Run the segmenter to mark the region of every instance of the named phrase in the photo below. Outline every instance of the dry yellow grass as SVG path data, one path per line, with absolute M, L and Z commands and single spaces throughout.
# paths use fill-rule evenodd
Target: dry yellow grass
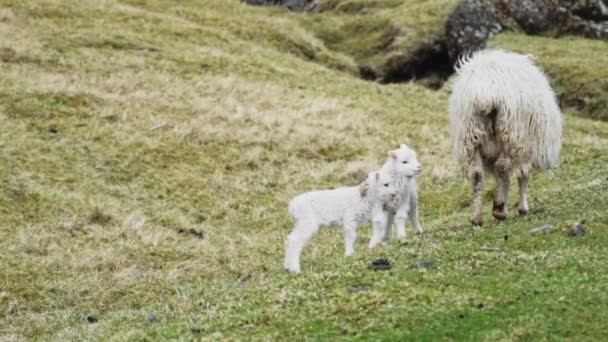
M 606 309 L 606 275 L 596 270 L 604 268 L 607 244 L 605 207 L 608 185 L 605 175 L 608 124 L 575 116 L 567 109 L 563 168 L 553 177 L 541 175 L 532 180 L 531 215 L 475 232 L 468 229 L 469 186 L 456 174 L 447 137 L 446 90 L 432 91 L 414 84 L 381 85 L 356 79 L 354 57 L 327 48 L 298 16 L 275 9 L 250 8 L 233 1 L 0 1 L 0 340 L 194 339 L 226 340 L 328 339 L 447 339 L 600 338 L 606 335 L 601 316 Z M 303 255 L 303 275 L 290 276 L 281 269 L 283 241 L 291 228 L 285 206 L 290 197 L 304 191 L 358 183 L 367 171 L 383 163 L 385 151 L 404 141 L 417 148 L 426 172 L 420 178 L 422 221 L 428 233 L 404 246 L 393 242 L 372 253 L 363 248 L 369 228 L 362 228 L 355 258 L 342 258 L 342 239 L 337 230 L 322 230 Z M 589 221 L 589 236 L 574 241 L 555 233 L 531 240 L 526 230 L 548 222 L 559 227 L 583 217 Z M 391 272 L 373 273 L 366 268 L 373 257 L 388 256 L 394 264 Z M 415 260 L 433 260 L 436 269 L 414 271 L 409 268 Z M 497 254 L 478 252 L 481 245 L 499 245 L 504 251 Z M 348 287 L 370 289 L 352 295 Z

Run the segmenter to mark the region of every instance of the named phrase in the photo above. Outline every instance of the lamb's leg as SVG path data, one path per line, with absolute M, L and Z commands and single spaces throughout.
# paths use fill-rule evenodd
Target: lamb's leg
M 296 223 L 293 231 L 288 237 L 286 241 L 286 248 L 284 266 L 288 271 L 296 273 L 300 272 L 300 255 L 303 249 L 317 231 L 319 227 L 317 223 L 312 221 L 300 221 Z
M 382 242 L 385 234 L 385 230 L 387 221 L 387 217 L 386 213 L 381 206 L 373 208 L 372 215 L 372 227 L 373 229 L 372 236 L 369 243 L 369 248 L 372 249 Z
M 386 223 L 384 232 L 383 241 L 386 241 L 390 240 L 392 230 L 392 226 L 394 222 L 395 213 L 394 209 L 390 208 L 387 209 L 386 218 Z
M 472 214 L 471 221 L 474 226 L 480 226 L 483 224 L 482 213 L 482 208 L 483 178 L 483 169 L 481 155 L 478 149 L 475 153 L 474 158 L 472 162 L 472 170 L 471 174 L 473 193 Z
M 502 155 L 497 161 L 495 165 L 496 185 L 496 189 L 494 201 L 493 206 L 493 216 L 499 220 L 503 220 L 507 218 L 508 212 L 508 196 L 510 184 L 509 179 L 509 174 L 508 169 L 510 164 L 510 160 Z
M 412 192 L 410 196 L 409 204 L 409 208 L 408 212 L 410 220 L 414 229 L 415 233 L 419 235 L 423 233 L 423 230 L 421 225 L 419 221 L 418 202 L 418 196 L 416 192 Z
M 357 226 L 356 222 L 345 222 L 343 227 L 344 231 L 345 256 L 350 256 L 354 254 L 354 249 L 356 238 L 356 232 Z
M 518 176 L 519 190 L 519 201 L 518 210 L 520 215 L 523 215 L 527 214 L 529 210 L 528 205 L 527 197 L 528 185 L 528 177 L 527 175 L 523 175 L 519 177 Z
M 406 240 L 406 234 L 405 227 L 408 216 L 409 198 L 405 198 L 399 206 L 396 211 L 395 218 L 395 223 L 397 234 L 398 239 L 402 240 Z

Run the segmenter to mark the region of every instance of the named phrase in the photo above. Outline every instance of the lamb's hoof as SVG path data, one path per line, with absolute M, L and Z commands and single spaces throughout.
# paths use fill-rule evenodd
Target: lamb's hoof
M 415 231 L 415 234 L 419 236 L 422 236 L 423 235 L 423 231 L 421 230 L 417 231 Z
M 410 240 L 409 240 L 404 237 L 405 238 L 399 238 L 398 240 L 400 245 L 405 245 L 409 244 Z
M 300 268 L 299 266 L 291 265 L 284 265 L 285 269 L 291 273 L 300 273 Z
M 524 216 L 528 214 L 528 209 L 523 209 L 519 208 L 518 211 L 519 215 Z
M 475 218 L 471 220 L 472 225 L 474 229 L 480 229 L 482 227 L 483 223 L 482 219 L 475 219 Z

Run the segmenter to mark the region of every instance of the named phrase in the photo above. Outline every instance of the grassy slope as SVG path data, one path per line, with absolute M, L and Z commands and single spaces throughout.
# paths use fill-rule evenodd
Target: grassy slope
M 320 2 L 319 8 L 322 14 L 311 16 L 301 16 L 300 20 L 304 26 L 314 33 L 330 48 L 353 57 L 356 64 L 362 69 L 371 72 L 381 78 L 385 76 L 391 64 L 397 64 L 423 45 L 433 43 L 443 33 L 447 17 L 457 3 L 455 0 L 428 0 L 416 1 L 394 0 L 325 0 Z
M 537 175 L 531 185 L 531 215 L 498 225 L 490 219 L 487 201 L 487 227 L 478 232 L 468 229 L 469 187 L 459 179 L 450 158 L 445 115 L 446 93 L 430 91 L 412 84 L 382 86 L 352 78 L 352 58 L 329 50 L 299 23 L 303 18 L 280 10 L 252 8 L 222 1 L 50 1 L 4 1 L 0 3 L 0 235 L 0 339 L 131 339 L 199 336 L 232 339 L 276 337 L 387 339 L 448 337 L 454 339 L 605 338 L 608 306 L 605 256 L 608 252 L 607 203 L 608 124 L 578 117 L 575 109 L 567 109 L 563 164 L 555 177 Z M 383 162 L 385 150 L 405 141 L 417 148 L 426 171 L 420 179 L 422 218 L 427 233 L 403 246 L 394 241 L 371 253 L 364 247 L 370 231 L 362 227 L 356 257 L 343 259 L 340 230 L 322 230 L 303 254 L 303 274 L 294 277 L 281 270 L 283 240 L 291 228 L 284 206 L 290 197 L 305 190 L 357 183 L 367 171 Z M 559 232 L 530 238 L 526 230 L 549 222 L 559 230 L 580 217 L 589 220 L 589 235 L 578 239 L 567 238 Z M 388 256 L 395 264 L 391 272 L 375 273 L 365 269 L 374 257 Z M 437 267 L 425 272 L 408 269 L 415 260 L 432 260 Z M 204 240 L 177 231 L 190 228 L 206 232 Z M 523 38 L 509 35 L 495 44 L 506 46 Z M 502 253 L 479 252 L 479 246 L 498 246 Z M 369 288 L 366 292 L 348 294 L 347 287 Z M 89 314 L 100 320 L 93 325 L 82 319 Z M 152 313 L 159 319 L 151 323 L 145 318 Z

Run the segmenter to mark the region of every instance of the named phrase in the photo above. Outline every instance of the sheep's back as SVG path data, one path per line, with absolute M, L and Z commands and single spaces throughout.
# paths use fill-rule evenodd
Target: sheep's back
M 555 166 L 558 160 L 561 143 L 561 114 L 553 91 L 546 77 L 540 69 L 533 64 L 531 57 L 500 50 L 487 50 L 476 53 L 469 59 L 463 62 L 458 69 L 458 75 L 454 81 L 448 107 L 450 119 L 450 132 L 456 157 L 465 172 L 472 158 L 475 148 L 489 139 L 496 139 L 496 143 L 507 150 L 514 159 L 514 169 L 532 167 L 544 169 Z

